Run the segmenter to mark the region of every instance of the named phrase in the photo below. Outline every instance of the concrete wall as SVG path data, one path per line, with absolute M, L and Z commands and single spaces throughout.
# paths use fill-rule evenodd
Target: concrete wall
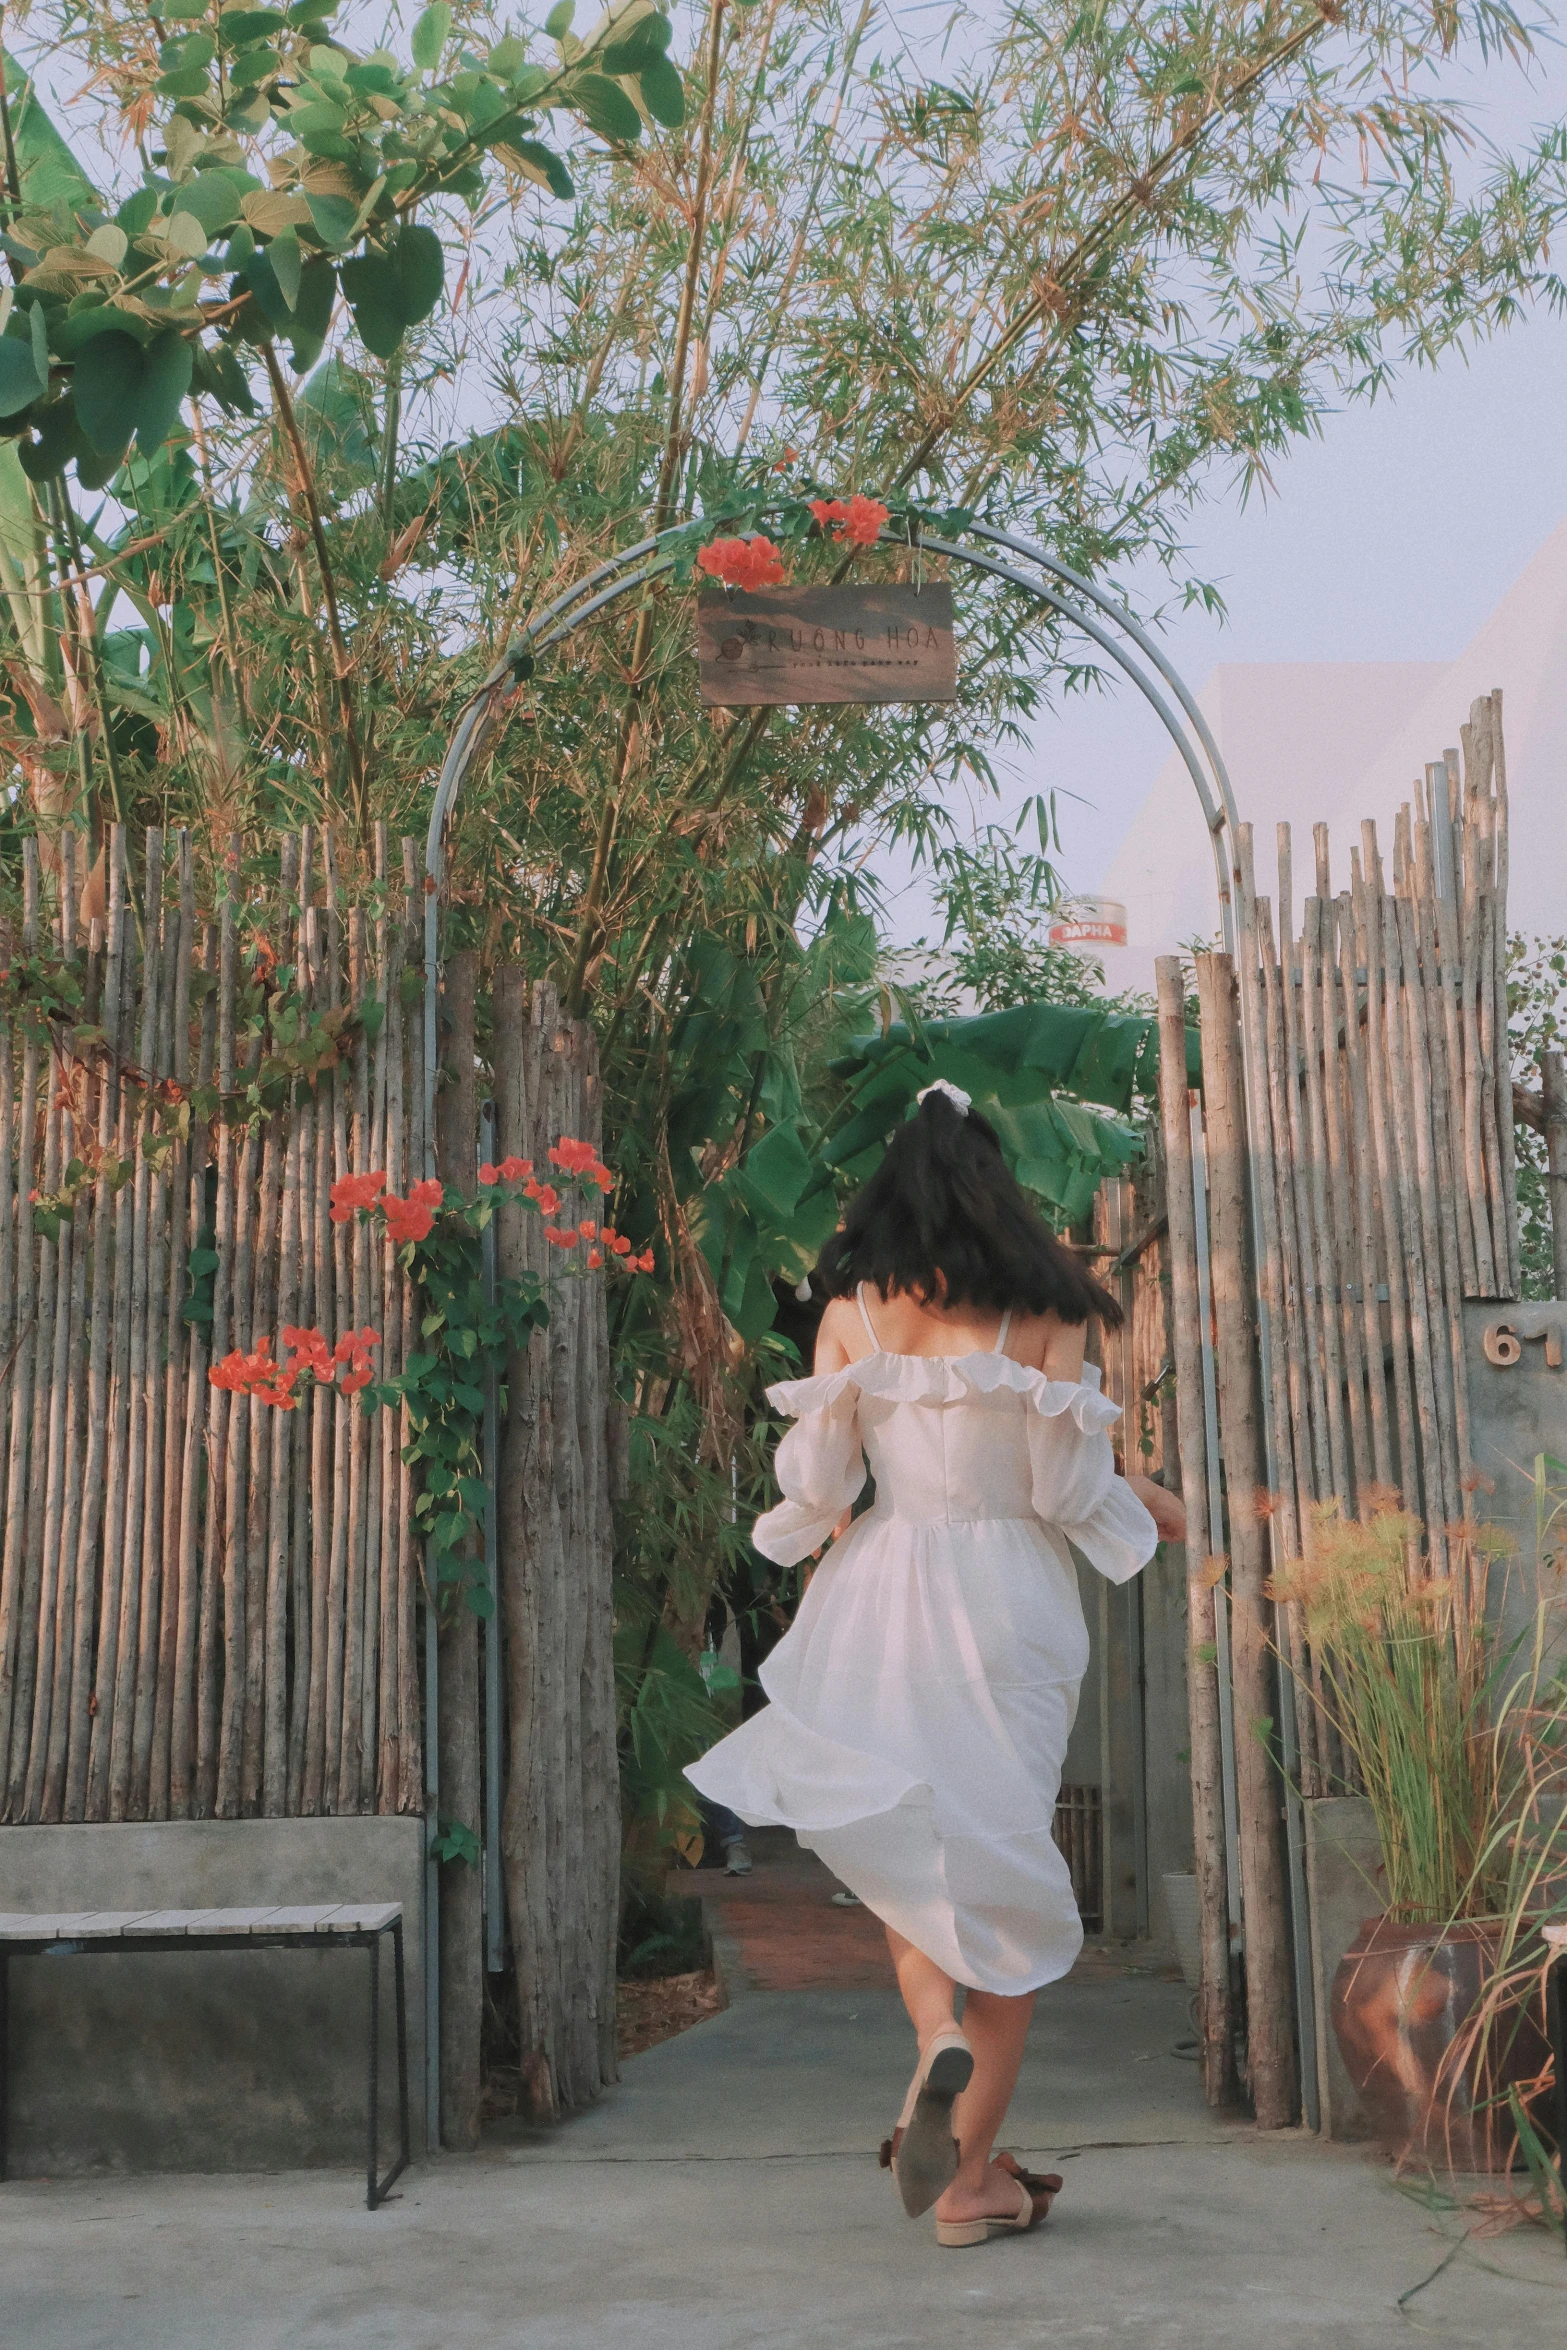
M 10 2169 L 13 2177 L 104 2171 L 271 2169 L 363 2162 L 366 2123 L 368 1955 L 362 1950 L 329 1949 L 24 1958 L 10 1963 Z M 0 1827 L 0 1910 L 19 1912 L 398 1901 L 403 1902 L 413 2144 L 424 2145 L 423 1820 L 409 1816 Z M 382 1953 L 382 2161 L 395 2143 L 395 2014 L 389 1939 Z
M 1364 1796 L 1318 1798 L 1304 1803 L 1308 1889 L 1311 1914 L 1313 1982 L 1322 2134 L 1332 2139 L 1355 2142 L 1372 2136 L 1369 2120 L 1341 2059 L 1331 2025 L 1331 1991 L 1338 1967 L 1362 1923 L 1380 1913 L 1385 1904 L 1381 1846 L 1370 1803 Z

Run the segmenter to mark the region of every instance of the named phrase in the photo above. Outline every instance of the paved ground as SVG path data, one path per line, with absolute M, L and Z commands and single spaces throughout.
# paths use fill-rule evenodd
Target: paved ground
M 893 2117 L 910 2060 L 907 2031 L 877 1963 L 867 1920 L 828 1907 L 828 1886 L 801 1870 L 793 1887 L 761 1869 L 749 1888 L 726 1888 L 721 1938 L 734 2003 L 720 2016 L 630 2062 L 622 2088 L 553 2138 L 517 2133 L 475 2157 L 420 2166 L 395 2204 L 372 2216 L 348 2174 L 14 2184 L 0 2189 L 0 2336 L 8 2350 L 309 2350 L 321 2344 L 421 2350 L 1004 2350 L 1134 2344 L 1144 2350 L 1378 2350 L 1406 2338 L 1447 2345 L 1560 2342 L 1567 2315 L 1567 2266 L 1560 2244 L 1534 2232 L 1463 2244 L 1464 2221 L 1411 2201 L 1371 2157 L 1213 2119 L 1198 2104 L 1194 2067 L 1169 2053 L 1186 2025 L 1181 1986 L 1103 1959 L 1043 1997 L 1008 2138 L 1017 2151 L 1058 2164 L 1068 2188 L 1038 2235 L 961 2253 L 938 2251 L 925 2224 L 907 2222 L 871 2151 Z M 817 1987 L 754 1989 L 768 1971 L 812 1975 Z

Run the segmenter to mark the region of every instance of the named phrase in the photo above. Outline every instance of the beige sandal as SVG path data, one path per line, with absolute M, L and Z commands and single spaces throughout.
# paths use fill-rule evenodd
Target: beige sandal
M 1023 2198 L 1015 2215 L 985 2215 L 970 2221 L 936 2221 L 937 2243 L 951 2248 L 987 2242 L 992 2236 L 1028 2231 L 1047 2215 L 1064 2182 L 1059 2174 L 1035 2174 L 1018 2164 L 1013 2155 L 1003 2152 L 994 2157 L 997 2163 L 1014 2179 Z
M 955 2029 L 938 2034 L 922 2053 L 895 2130 L 880 2150 L 881 2165 L 892 2170 L 907 2214 L 916 2218 L 929 2209 L 956 2174 L 960 2154 L 951 2127 L 951 2106 L 973 2076 L 973 2056 L 964 2034 Z

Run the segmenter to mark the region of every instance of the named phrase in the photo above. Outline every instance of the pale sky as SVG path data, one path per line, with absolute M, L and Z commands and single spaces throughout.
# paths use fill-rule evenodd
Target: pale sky
M 1539 313 L 1470 357 L 1400 379 L 1391 397 L 1326 417 L 1320 439 L 1300 443 L 1277 472 L 1273 496 L 1246 507 L 1221 496 L 1192 518 L 1192 572 L 1220 586 L 1227 616 L 1178 615 L 1161 632 L 1161 642 L 1195 692 L 1220 661 L 1441 661 L 1457 655 L 1567 511 L 1567 320 Z M 976 821 L 994 820 L 1039 790 L 1059 792 L 1064 876 L 1071 889 L 1094 890 L 1169 751 L 1168 737 L 1133 687 L 1079 697 L 1035 726 L 1033 758 L 1015 762 L 1000 803 L 976 796 Z M 1567 56 L 1557 53 L 1525 85 L 1511 68 L 1500 69 L 1476 115 L 1493 138 L 1567 112 Z M 899 943 L 931 930 L 931 913 L 922 883 L 889 867 L 888 928 Z

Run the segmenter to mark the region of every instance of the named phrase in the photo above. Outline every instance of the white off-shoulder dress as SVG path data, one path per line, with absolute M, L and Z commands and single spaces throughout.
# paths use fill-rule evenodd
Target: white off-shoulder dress
M 1083 1942 L 1068 1871 L 1050 1830 L 1089 1643 L 1068 1541 L 1111 1581 L 1127 1581 L 1154 1554 L 1154 1521 L 1114 1469 L 1107 1429 L 1120 1414 L 1089 1367 L 1080 1382 L 1054 1380 L 1005 1356 L 1006 1320 L 992 1352 L 942 1358 L 874 1352 L 837 1372 L 773 1386 L 769 1399 L 795 1420 L 775 1456 L 783 1500 L 756 1522 L 753 1540 L 768 1559 L 791 1565 L 815 1551 L 862 1489 L 869 1459 L 876 1498 L 815 1572 L 792 1627 L 760 1671 L 769 1704 L 688 1769 L 695 1787 L 753 1824 L 786 1824 L 879 1916 L 964 1985 L 1018 1995 L 1067 1974 Z

